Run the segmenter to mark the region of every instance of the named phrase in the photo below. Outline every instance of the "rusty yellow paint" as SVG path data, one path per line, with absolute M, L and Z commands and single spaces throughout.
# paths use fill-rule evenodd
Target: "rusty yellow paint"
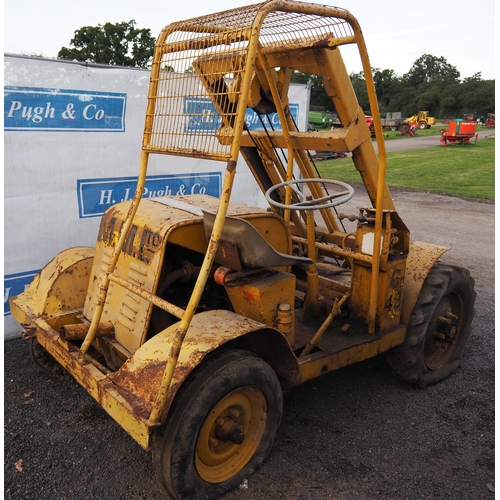
M 385 270 L 379 272 L 377 301 L 376 306 L 376 326 L 378 330 L 386 331 L 395 327 L 399 324 L 402 301 L 403 287 L 404 283 L 403 279 L 405 271 L 405 259 L 391 261 L 388 263 Z M 353 267 L 352 280 L 352 286 L 351 309 L 353 313 L 360 317 L 368 317 L 369 313 L 370 297 L 370 290 L 372 275 L 372 268 L 358 264 Z
M 13 316 L 32 330 L 39 341 L 143 448 L 150 448 L 152 431 L 165 420 L 177 390 L 208 353 L 229 342 L 255 349 L 292 385 L 379 354 L 404 341 L 406 324 L 429 269 L 446 249 L 433 245 L 409 244 L 409 232 L 397 214 L 385 179 L 386 155 L 372 73 L 361 30 L 355 18 L 344 9 L 283 0 L 270 1 L 167 26 L 158 37 L 152 67 L 139 176 L 134 198 L 110 208 L 101 221 L 96 249 L 72 249 L 58 255 L 11 304 Z M 242 154 L 262 191 L 292 177 L 294 168 L 303 179 L 317 178 L 308 150 L 328 151 L 351 151 L 373 207 L 365 209 L 366 216 L 353 235 L 344 233 L 333 209 L 320 210 L 321 229 L 313 216 L 293 213 L 286 207 L 280 215 L 230 202 L 238 157 Z M 276 251 L 286 254 L 306 251 L 314 262 L 305 273 L 298 271 L 299 285 L 289 268 L 269 271 L 267 276 L 245 282 L 245 273 L 235 274 L 223 284 L 236 312 L 212 311 L 198 313 L 200 301 L 215 270 L 216 255 L 227 215 L 247 219 Z M 219 199 L 201 195 L 142 200 L 149 155 L 155 153 L 226 161 L 222 191 Z M 337 130 L 313 133 L 298 131 L 289 111 L 288 90 L 294 70 L 319 75 L 343 125 Z M 191 295 L 184 309 L 157 296 L 160 280 L 169 270 L 168 243 L 198 254 Z M 378 146 L 377 155 L 338 46 L 353 43 L 357 45 L 364 72 Z M 328 353 L 319 346 L 344 300 L 353 319 L 372 334 L 360 343 Z M 205 117 L 217 124 L 218 130 L 190 130 L 184 106 L 178 106 L 188 98 L 212 101 Z M 292 348 L 295 339 L 294 308 L 295 296 L 305 296 L 305 311 L 319 321 L 304 328 L 303 355 L 297 358 Z M 268 132 L 248 131 L 245 122 L 248 105 L 265 114 L 277 112 L 282 129 Z M 335 280 L 318 272 L 323 257 L 348 261 L 352 273 L 349 281 Z M 147 340 L 153 305 L 180 320 Z M 91 345 L 103 351 L 106 342 L 115 343 L 120 363 L 103 367 L 87 353 Z M 59 328 L 77 323 L 86 334 L 80 350 L 60 337 Z M 205 234 L 202 208 L 216 214 L 210 237 Z M 298 197 L 288 186 L 276 193 L 284 203 L 291 204 Z M 113 340 L 94 339 L 102 325 L 112 325 Z M 326 196 L 326 189 L 318 183 L 309 187 L 314 200 Z M 278 323 L 278 306 L 290 306 L 284 323 Z M 304 25 L 292 23 L 304 15 Z M 314 29 L 304 28 L 313 17 Z M 275 149 L 284 148 L 284 160 Z
M 81 353 L 70 344 L 62 340 L 58 334 L 47 322 L 40 318 L 32 318 L 32 323 L 36 329 L 36 338 L 52 357 L 58 361 L 75 379 L 128 434 L 145 449 L 149 449 L 151 432 L 154 427 L 148 420 L 148 414 L 140 399 L 120 389 L 109 377 L 94 365 L 91 358 L 87 355 L 82 357 Z
M 437 245 L 421 242 L 415 242 L 411 244 L 406 266 L 404 290 L 402 300 L 401 320 L 403 324 L 407 325 L 422 286 L 431 268 L 436 262 L 449 248 Z
M 21 324 L 26 322 L 26 315 L 24 311 L 29 310 L 35 316 L 61 314 L 82 307 L 86 298 L 91 268 L 94 256 L 94 248 L 86 247 L 74 247 L 61 252 L 38 273 L 22 294 L 10 299 L 11 312 L 14 318 Z
M 369 341 L 326 356 L 321 353 L 311 354 L 299 359 L 299 373 L 297 383 L 302 383 L 324 374 L 370 358 L 388 350 L 403 342 L 406 334 L 406 328 L 399 328 L 381 337 L 376 337 Z
M 263 324 L 229 311 L 218 310 L 200 313 L 194 316 L 187 331 L 181 348 L 178 354 L 178 360 L 165 399 L 160 391 L 166 365 L 176 347 L 176 338 L 181 324 L 176 323 L 163 331 L 148 341 L 130 357 L 112 378 L 115 384 L 122 387 L 142 400 L 148 410 L 152 412 L 150 418 L 152 423 L 163 420 L 178 389 L 191 371 L 199 365 L 205 355 L 225 343 L 248 333 L 261 330 L 267 327 Z M 152 411 L 156 408 L 157 412 Z
M 144 189 L 146 178 L 149 155 L 147 152 L 143 151 L 141 155 L 141 159 L 138 178 L 135 193 L 126 218 L 122 226 L 116 243 L 107 259 L 102 262 L 103 272 L 97 291 L 97 298 L 92 316 L 91 325 L 80 349 L 83 354 L 87 352 L 93 341 L 104 310 L 104 304 L 108 294 L 109 282 L 109 276 L 114 271 L 124 245 L 127 239 L 140 203 Z M 112 241 L 116 239 L 115 231 L 113 231 Z
M 295 288 L 295 275 L 283 272 L 268 272 L 257 278 L 250 273 L 232 273 L 226 281 L 226 290 L 236 313 L 274 328 L 278 328 L 278 308 L 280 304 L 289 304 L 291 311 L 291 330 L 288 336 L 289 343 L 293 345 L 294 331 L 295 327 L 294 314 Z
M 141 208 L 137 213 L 112 276 L 108 278 L 109 283 L 100 322 L 112 322 L 115 327 L 115 339 L 128 351 L 133 353 L 141 346 L 147 336 L 147 323 L 153 302 L 161 308 L 161 303 L 152 298 L 148 300 L 147 293 L 155 293 L 164 259 L 169 257 L 165 252 L 167 242 L 175 243 L 194 250 L 203 255 L 207 252 L 208 244 L 203 226 L 202 208 L 211 211 L 217 210 L 218 199 L 205 195 L 198 195 L 191 197 L 175 197 L 171 203 L 166 199 L 142 199 Z M 101 222 L 98 240 L 95 252 L 96 256 L 91 274 L 91 285 L 83 311 L 84 317 L 92 319 L 99 303 L 99 291 L 103 284 L 107 270 L 107 265 L 114 250 L 115 232 L 120 231 L 130 211 L 132 202 L 128 201 L 116 205 L 105 214 Z M 290 236 L 282 219 L 274 213 L 240 204 L 230 202 L 227 215 L 245 218 L 271 243 L 276 250 L 285 253 L 291 253 L 292 245 Z M 183 315 L 173 306 L 169 309 L 179 318 Z

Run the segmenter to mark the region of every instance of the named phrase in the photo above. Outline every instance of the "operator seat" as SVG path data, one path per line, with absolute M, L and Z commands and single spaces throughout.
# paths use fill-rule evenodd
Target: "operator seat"
M 286 267 L 294 265 L 313 263 L 310 258 L 284 254 L 276 251 L 251 223 L 244 219 L 227 216 L 225 222 L 215 259 L 218 264 L 228 267 L 237 271 L 241 271 L 245 269 L 251 269 L 269 267 Z M 216 215 L 215 213 L 203 210 L 204 217 L 203 221 L 206 235 L 208 241 L 211 235 Z

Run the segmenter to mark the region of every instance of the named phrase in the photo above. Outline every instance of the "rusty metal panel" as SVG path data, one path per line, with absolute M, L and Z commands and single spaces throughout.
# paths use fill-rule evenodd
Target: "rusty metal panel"
M 264 324 L 225 310 L 216 310 L 197 314 L 193 318 L 183 343 L 166 400 L 166 406 L 162 409 L 165 415 L 178 389 L 188 375 L 201 361 L 205 355 L 225 343 L 248 333 L 257 331 L 267 327 Z M 178 323 L 161 332 L 145 343 L 141 348 L 136 351 L 112 377 L 114 383 L 138 397 L 144 404 L 146 409 L 150 411 L 155 403 L 164 373 L 167 360 L 171 353 L 174 338 L 178 327 Z
M 43 318 L 32 318 L 32 323 L 36 330 L 37 340 L 75 379 L 124 430 L 144 449 L 149 450 L 151 431 L 154 427 L 149 422 L 147 409 L 142 403 L 141 399 L 114 384 L 107 374 L 94 365 L 95 361 L 90 356 L 86 355 L 82 358 L 80 351 L 61 339 L 56 331 Z
M 66 311 L 81 308 L 84 303 L 88 286 L 91 268 L 94 256 L 94 249 L 89 247 L 76 247 L 62 251 L 50 262 L 42 270 L 34 279 L 22 294 L 10 299 L 12 316 L 21 323 L 24 323 L 25 311 L 29 310 L 34 315 L 39 316 L 44 315 L 61 314 Z
M 407 325 L 412 311 L 424 282 L 430 270 L 435 263 L 449 248 L 437 245 L 421 242 L 415 242 L 410 245 L 410 249 L 406 264 L 405 281 L 401 318 L 402 323 Z
M 237 313 L 278 329 L 278 307 L 281 303 L 290 305 L 291 330 L 288 336 L 289 343 L 293 345 L 295 322 L 294 308 L 295 292 L 295 276 L 288 273 L 272 271 L 267 269 L 258 274 L 254 272 L 229 274 L 225 281 L 225 286 L 234 309 Z
M 167 240 L 176 243 L 204 254 L 207 250 L 207 241 L 203 225 L 203 214 L 201 208 L 215 210 L 219 200 L 207 195 L 196 195 L 187 197 L 171 197 L 146 199 L 142 201 L 114 272 L 115 275 L 149 292 L 155 292 L 165 255 Z M 152 305 L 149 301 L 113 282 L 109 286 L 101 322 L 111 322 L 115 328 L 115 338 L 128 352 L 134 353 L 146 339 L 148 320 Z M 115 206 L 107 211 L 101 222 L 96 249 L 96 256 L 92 270 L 89 291 L 83 312 L 84 316 L 90 319 L 95 311 L 99 289 L 102 285 L 112 253 L 130 206 L 130 202 L 125 202 Z M 230 202 L 227 214 L 248 219 L 262 235 L 280 252 L 291 253 L 291 240 L 283 221 L 279 216 L 266 210 Z
M 400 322 L 400 316 L 402 304 L 402 298 L 404 286 L 405 259 L 398 259 L 387 262 L 385 269 L 379 272 L 377 301 L 376 306 L 376 329 L 382 331 L 387 331 L 397 326 Z M 372 276 L 371 268 L 361 263 L 355 262 L 353 266 L 352 279 L 352 285 L 351 308 L 352 312 L 361 318 L 367 317 L 370 303 L 370 297 L 369 293 Z
M 317 377 L 328 372 L 336 370 L 357 362 L 371 358 L 396 346 L 403 342 L 406 334 L 406 328 L 398 328 L 380 337 L 376 337 L 360 344 L 356 345 L 350 347 L 326 356 L 321 352 L 314 354 L 308 355 L 299 360 L 299 367 L 300 371 L 298 384 Z

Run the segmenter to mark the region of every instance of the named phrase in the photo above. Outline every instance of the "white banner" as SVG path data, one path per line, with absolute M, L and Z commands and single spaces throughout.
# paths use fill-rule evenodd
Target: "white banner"
M 95 65 L 12 55 L 4 55 L 4 197 L 4 334 L 6 339 L 18 336 L 23 331 L 10 314 L 8 298 L 22 292 L 39 270 L 59 252 L 70 247 L 95 245 L 101 214 L 113 204 L 133 197 L 139 166 L 150 72 L 142 69 Z M 205 193 L 219 197 L 226 163 L 154 154 L 150 159 L 144 197 L 196 193 Z M 244 161 L 239 160 L 232 198 L 236 202 L 266 207 L 267 203 Z M 292 111 L 300 130 L 306 130 L 309 101 L 309 88 L 305 85 L 292 85 L 289 97 Z M 256 118 L 249 112 L 248 119 L 250 126 L 257 127 Z

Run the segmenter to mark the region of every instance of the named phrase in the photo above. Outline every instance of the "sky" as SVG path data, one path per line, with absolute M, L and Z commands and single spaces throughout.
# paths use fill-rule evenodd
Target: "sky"
M 320 0 L 316 2 L 349 10 L 358 19 L 365 38 L 372 68 L 392 69 L 399 77 L 408 72 L 418 58 L 424 54 L 444 58 L 460 72 L 461 79 L 481 73 L 482 79 L 495 79 L 495 0 L 450 0 L 446 1 L 432 0 Z M 249 0 L 169 0 L 148 0 L 141 2 L 134 0 L 88 0 L 73 2 L 66 0 L 4 0 L 4 52 L 54 58 L 63 46 L 68 47 L 75 31 L 84 26 L 91 26 L 135 20 L 137 28 L 150 28 L 152 36 L 156 37 L 163 27 L 173 22 L 249 4 L 256 2 Z M 361 66 L 354 54 L 345 51 L 344 56 L 348 72 L 361 72 Z

